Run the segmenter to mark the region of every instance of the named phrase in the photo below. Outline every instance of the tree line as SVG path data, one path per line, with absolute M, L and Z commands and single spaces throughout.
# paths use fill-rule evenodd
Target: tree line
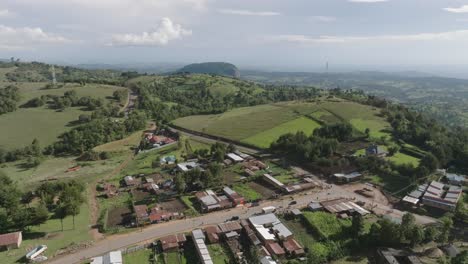
M 15 111 L 17 108 L 17 104 L 20 99 L 19 90 L 16 86 L 10 85 L 4 88 L 0 88 L 0 115 L 6 113 Z

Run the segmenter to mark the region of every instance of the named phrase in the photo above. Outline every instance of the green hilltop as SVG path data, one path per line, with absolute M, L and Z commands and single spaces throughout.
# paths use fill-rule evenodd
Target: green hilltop
M 235 78 L 240 78 L 240 73 L 237 67 L 231 63 L 221 62 L 207 62 L 203 63 L 196 63 L 187 65 L 176 71 L 182 73 L 188 73 L 209 74 L 227 76 Z

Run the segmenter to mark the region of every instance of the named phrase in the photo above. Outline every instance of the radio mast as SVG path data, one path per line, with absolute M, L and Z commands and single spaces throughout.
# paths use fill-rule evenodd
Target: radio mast
M 53 64 L 51 69 L 52 71 L 52 84 L 55 86 L 57 82 L 56 77 L 55 68 Z

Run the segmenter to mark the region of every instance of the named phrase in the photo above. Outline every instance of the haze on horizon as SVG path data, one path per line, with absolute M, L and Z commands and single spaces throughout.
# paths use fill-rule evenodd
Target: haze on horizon
M 468 64 L 468 0 L 296 0 L 292 1 L 272 0 L 251 1 L 245 0 L 231 1 L 221 0 L 4 0 L 0 4 L 0 58 L 18 57 L 22 59 L 75 64 L 82 63 L 159 63 L 163 62 L 182 63 L 209 61 L 228 61 L 237 65 L 281 70 L 317 69 L 328 61 L 333 65 L 366 65 L 371 70 L 372 65 L 419 70 L 418 66 L 435 67 L 451 64 L 461 68 Z

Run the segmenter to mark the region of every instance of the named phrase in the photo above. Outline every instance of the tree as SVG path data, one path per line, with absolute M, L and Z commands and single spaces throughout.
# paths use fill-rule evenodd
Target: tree
M 396 144 L 392 144 L 392 145 L 388 147 L 389 155 L 392 156 L 396 154 L 400 149 L 400 146 Z
M 369 138 L 370 136 L 370 130 L 371 129 L 367 128 L 365 130 L 366 137 Z
M 418 225 L 414 225 L 410 232 L 411 234 L 411 236 L 409 238 L 411 245 L 414 246 L 419 245 L 424 239 L 424 231 L 422 227 Z
M 416 220 L 414 215 L 410 213 L 405 213 L 402 218 L 402 222 L 400 226 L 400 229 L 401 237 L 403 240 L 407 240 L 411 239 L 412 233 L 415 226 Z
M 463 251 L 451 260 L 451 264 L 467 264 L 468 262 L 468 251 L 466 250 Z
M 181 194 L 185 192 L 187 185 L 184 178 L 182 174 L 181 175 L 180 173 L 175 176 L 174 180 L 176 188 L 179 194 Z
M 441 226 L 439 235 L 437 239 L 438 241 L 442 243 L 446 243 L 449 239 L 450 231 L 452 229 L 453 225 L 453 221 L 450 217 L 446 216 L 445 216 L 440 219 L 442 223 L 442 226 Z
M 439 166 L 439 162 L 437 158 L 432 154 L 431 153 L 427 153 L 421 160 L 421 161 L 419 166 L 423 166 L 427 168 L 430 172 L 434 172 Z
M 44 223 L 48 220 L 49 216 L 49 213 L 47 208 L 45 204 L 41 202 L 35 209 L 34 212 L 32 222 L 33 225 L 40 225 Z
M 363 233 L 364 227 L 364 222 L 363 217 L 359 214 L 354 214 L 352 218 L 351 233 L 352 231 L 353 236 L 357 238 Z
M 424 237 L 425 237 L 424 241 L 429 242 L 433 241 L 438 237 L 439 233 L 438 229 L 434 226 L 429 226 L 425 228 L 424 233 Z

